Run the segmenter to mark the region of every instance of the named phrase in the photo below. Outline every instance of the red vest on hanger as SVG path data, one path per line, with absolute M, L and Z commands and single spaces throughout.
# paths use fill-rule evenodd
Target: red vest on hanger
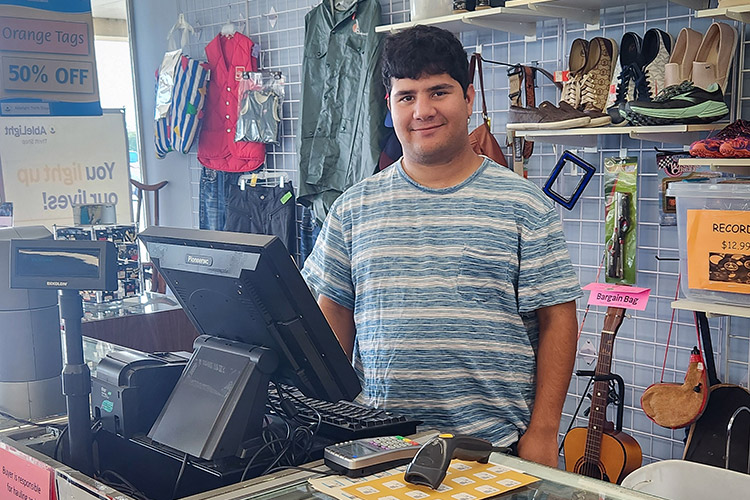
M 236 76 L 239 72 L 258 71 L 258 62 L 252 51 L 254 44 L 250 38 L 238 32 L 229 38 L 219 34 L 206 46 L 205 50 L 211 72 L 198 147 L 198 160 L 205 167 L 220 171 L 243 172 L 255 170 L 265 161 L 265 144 L 246 141 L 234 142 L 238 113 L 238 81 Z

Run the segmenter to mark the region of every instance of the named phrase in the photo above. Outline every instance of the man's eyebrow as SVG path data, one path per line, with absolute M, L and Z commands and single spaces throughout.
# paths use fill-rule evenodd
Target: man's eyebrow
M 443 83 L 432 86 L 427 89 L 428 92 L 431 92 L 443 90 L 452 90 L 455 86 L 449 83 Z M 405 89 L 393 93 L 393 97 L 397 97 L 415 94 L 418 91 L 411 89 Z

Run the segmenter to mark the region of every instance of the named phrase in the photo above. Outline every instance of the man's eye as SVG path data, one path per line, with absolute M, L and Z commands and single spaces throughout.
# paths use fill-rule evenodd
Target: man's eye
M 402 102 L 408 102 L 412 100 L 413 98 L 413 96 L 404 96 L 399 100 Z
M 437 91 L 433 93 L 435 96 L 440 97 L 448 94 L 444 91 Z

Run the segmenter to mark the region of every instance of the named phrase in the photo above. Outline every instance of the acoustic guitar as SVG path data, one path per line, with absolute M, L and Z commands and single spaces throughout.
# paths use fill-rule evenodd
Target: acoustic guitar
M 634 438 L 623 432 L 614 430 L 614 425 L 606 420 L 606 409 L 609 391 L 609 380 L 596 380 L 594 384 L 588 427 L 577 427 L 570 430 L 564 438 L 563 446 L 566 470 L 586 476 L 619 484 L 629 473 L 642 465 L 642 450 Z M 623 308 L 609 307 L 606 313 L 597 363 L 594 376 L 602 377 L 610 374 L 614 340 L 617 332 L 622 323 L 625 311 Z

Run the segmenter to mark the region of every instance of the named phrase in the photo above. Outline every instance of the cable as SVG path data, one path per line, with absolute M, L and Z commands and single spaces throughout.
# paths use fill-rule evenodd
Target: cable
M 121 492 L 138 499 L 139 500 L 150 500 L 147 496 L 121 475 L 111 470 L 105 470 L 96 478 L 101 482 Z M 105 476 L 113 476 L 117 481 L 109 480 Z
M 266 443 L 260 447 L 250 459 L 247 464 L 242 474 L 240 481 L 241 482 L 245 480 L 247 473 L 255 460 L 260 454 L 263 450 L 274 444 L 278 442 L 285 441 L 282 439 L 275 439 Z
M 63 458 L 61 453 L 59 460 L 58 457 L 58 449 L 59 451 L 64 436 L 68 430 L 68 425 L 65 426 L 56 439 L 55 446 L 53 454 L 53 458 L 58 461 L 64 463 Z
M 184 471 L 189 460 L 189 454 L 185 453 L 180 469 L 175 482 L 171 497 L 173 500 L 177 498 L 177 493 L 180 481 L 181 481 Z

